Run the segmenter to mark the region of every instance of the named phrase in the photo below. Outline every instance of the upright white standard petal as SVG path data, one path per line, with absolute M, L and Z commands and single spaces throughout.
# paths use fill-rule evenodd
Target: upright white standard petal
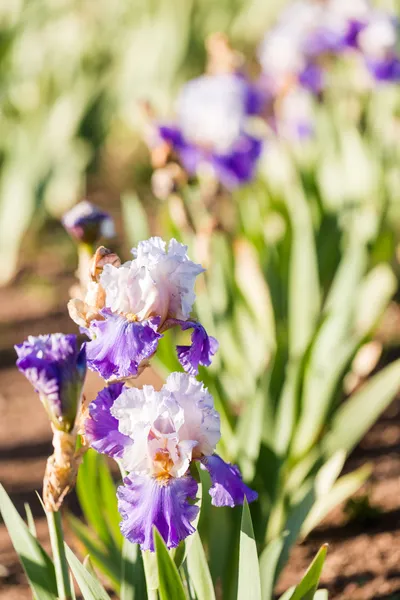
M 110 265 L 105 265 L 100 281 L 105 291 L 106 297 L 106 306 L 114 312 L 129 314 L 139 321 L 156 316 L 161 317 L 161 325 L 167 318 L 188 319 L 195 299 L 194 288 L 196 277 L 205 270 L 190 260 L 187 255 L 187 247 L 172 239 L 167 248 L 165 242 L 160 237 L 154 237 L 140 243 L 137 248 L 132 250 L 135 259 L 117 268 Z
M 129 261 L 118 267 L 110 264 L 106 264 L 100 277 L 100 282 L 105 292 L 105 301 L 106 307 L 117 313 L 124 313 L 130 311 L 130 305 L 128 293 L 128 282 L 130 273 L 131 261 Z
M 170 374 L 163 388 L 171 392 L 175 400 L 183 410 L 184 414 L 183 422 L 178 432 L 180 440 L 196 440 L 197 443 L 195 452 L 197 456 L 203 455 L 209 455 L 213 453 L 220 438 L 220 420 L 219 413 L 215 410 L 212 396 L 203 385 L 203 384 L 187 374 L 175 372 Z
M 219 75 L 204 75 L 190 81 L 183 87 L 178 100 L 177 110 L 181 129 L 186 140 L 192 143 L 209 149 L 222 154 L 228 152 L 240 135 L 246 114 L 246 84 L 239 78 L 232 74 L 221 74 Z

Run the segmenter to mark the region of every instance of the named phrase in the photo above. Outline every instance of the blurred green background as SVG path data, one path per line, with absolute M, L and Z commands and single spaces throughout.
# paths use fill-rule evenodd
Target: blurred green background
M 252 50 L 283 3 L 277 0 L 266 2 L 261 0 L 137 0 L 126 2 L 55 0 L 14 0 L 0 5 L 0 124 L 0 252 L 3 259 L 0 283 L 8 282 L 15 272 L 21 240 L 28 229 L 36 234 L 47 216 L 57 217 L 88 192 L 103 192 L 108 205 L 118 201 L 118 193 L 129 185 L 134 175 L 137 155 L 143 150 L 139 140 L 144 130 L 139 101 L 150 100 L 159 115 L 168 113 L 179 84 L 202 71 L 205 59 L 204 40 L 207 35 L 218 30 L 227 32 L 236 46 L 243 50 Z

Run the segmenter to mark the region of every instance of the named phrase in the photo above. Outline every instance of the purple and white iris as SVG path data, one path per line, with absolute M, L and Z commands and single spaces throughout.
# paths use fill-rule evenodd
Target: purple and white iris
M 115 230 L 113 221 L 109 214 L 101 210 L 89 202 L 85 200 L 76 205 L 63 216 L 62 221 L 63 225 L 69 234 L 78 242 L 86 244 L 94 245 L 102 238 L 111 238 L 115 236 Z
M 142 390 L 118 385 L 102 391 L 89 407 L 90 417 L 86 423 L 86 437 L 94 448 L 118 459 L 128 475 L 118 489 L 118 506 L 122 517 L 121 528 L 123 535 L 133 543 L 139 543 L 143 550 L 154 550 L 153 539 L 153 527 L 157 527 L 168 548 L 174 548 L 195 530 L 193 522 L 199 510 L 196 504 L 197 482 L 191 474 L 190 467 L 194 460 L 210 473 L 211 481 L 210 495 L 215 506 L 233 506 L 244 503 L 244 497 L 250 502 L 257 498 L 257 494 L 243 483 L 238 468 L 222 460 L 214 451 L 220 436 L 220 417 L 214 406 L 212 397 L 199 381 L 185 373 L 172 373 L 161 390 L 157 391 L 151 386 L 144 386 Z
M 87 344 L 88 365 L 105 379 L 124 379 L 137 376 L 157 349 L 158 343 L 164 331 L 174 326 L 179 326 L 182 330 L 193 329 L 191 346 L 177 346 L 178 357 L 185 370 L 192 374 L 197 374 L 199 365 L 208 366 L 218 347 L 217 340 L 208 336 L 201 324 L 189 319 L 195 298 L 194 287 L 196 277 L 205 270 L 187 257 L 187 247 L 172 239 L 167 247 L 165 242 L 159 237 L 154 237 L 140 243 L 137 248 L 132 250 L 135 259 L 118 266 L 106 263 L 99 279 L 99 284 L 104 293 L 104 305 L 88 325 L 87 331 L 92 341 Z
M 86 349 L 84 344 L 80 349 L 76 336 L 57 333 L 35 337 L 31 336 L 21 344 L 15 346 L 18 357 L 17 366 L 26 377 L 39 395 L 53 424 L 57 429 L 68 432 L 73 429 L 80 402 L 82 389 L 86 372 Z
M 261 99 L 255 89 L 244 78 L 232 73 L 213 75 L 204 75 L 190 81 L 183 86 L 177 104 L 177 123 L 171 125 L 165 124 L 158 125 L 158 136 L 175 150 L 188 173 L 194 175 L 205 169 L 212 172 L 215 178 L 228 188 L 232 189 L 251 180 L 255 173 L 257 162 L 262 150 L 262 141 L 247 132 L 246 127 L 249 117 L 258 113 L 261 108 Z
M 391 14 L 372 8 L 368 0 L 326 0 L 322 2 L 314 2 L 310 0 L 298 0 L 287 7 L 281 14 L 279 21 L 266 35 L 259 48 L 259 57 L 265 83 L 274 95 L 281 95 L 294 85 L 300 85 L 318 95 L 326 86 L 326 58 L 334 56 L 351 56 L 359 59 L 358 64 L 366 67 L 376 81 L 398 82 L 400 71 L 400 61 L 396 48 L 398 37 L 398 24 Z

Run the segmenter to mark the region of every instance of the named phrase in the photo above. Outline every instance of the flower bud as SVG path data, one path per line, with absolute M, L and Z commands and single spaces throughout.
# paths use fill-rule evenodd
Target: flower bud
M 57 333 L 35 337 L 30 336 L 22 344 L 15 346 L 18 357 L 17 366 L 38 393 L 51 421 L 56 429 L 66 432 L 72 432 L 80 403 L 83 384 L 86 372 L 86 349 L 84 344 L 79 350 L 77 336 Z
M 114 223 L 110 215 L 96 207 L 96 206 L 85 200 L 75 206 L 63 216 L 62 223 L 67 231 L 77 242 L 90 245 L 94 245 L 102 238 L 110 238 L 114 237 L 115 233 Z

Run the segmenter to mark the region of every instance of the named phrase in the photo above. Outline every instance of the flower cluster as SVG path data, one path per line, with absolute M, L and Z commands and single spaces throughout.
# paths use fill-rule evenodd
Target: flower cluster
M 218 345 L 215 339 L 207 335 L 202 325 L 189 317 L 195 299 L 194 288 L 196 277 L 205 269 L 188 259 L 186 247 L 174 240 L 167 245 L 158 237 L 140 243 L 133 251 L 133 260 L 121 264 L 117 256 L 101 248 L 97 251 L 90 267 L 91 281 L 84 300 L 76 299 L 69 302 L 70 314 L 91 339 L 86 345 L 88 366 L 109 382 L 89 406 L 84 428 L 85 442 L 97 451 L 115 458 L 127 475 L 118 490 L 118 505 L 122 519 L 121 530 L 132 543 L 139 543 L 144 550 L 153 550 L 153 527 L 157 528 L 169 548 L 173 548 L 195 530 L 197 481 L 195 475 L 195 463 L 209 472 L 211 479 L 210 492 L 214 506 L 231 506 L 255 499 L 258 495 L 245 485 L 236 466 L 227 463 L 214 452 L 220 437 L 220 420 L 210 394 L 195 378 L 199 365 L 209 365 Z M 177 347 L 178 357 L 186 373 L 171 373 L 161 391 L 156 391 L 151 385 L 139 389 L 132 386 L 132 381 L 147 365 L 166 329 L 176 326 L 193 330 L 191 345 Z
M 320 2 L 309 0 L 297 0 L 283 11 L 276 26 L 267 33 L 259 49 L 259 58 L 265 78 L 275 95 L 283 93 L 295 83 L 319 95 L 327 83 L 327 61 L 334 56 L 350 56 L 360 60 L 367 68 L 372 76 L 379 81 L 400 81 L 400 61 L 396 52 L 397 34 L 397 23 L 391 15 L 371 7 L 367 0 L 327 0 Z
M 89 408 L 90 416 L 86 423 L 86 437 L 91 446 L 97 450 L 119 460 L 124 470 L 128 473 L 117 493 L 119 509 L 122 519 L 121 528 L 123 535 L 133 543 L 140 543 L 142 550 L 153 550 L 153 528 L 155 525 L 170 549 L 195 531 L 193 522 L 197 515 L 196 496 L 198 484 L 190 469 L 194 462 L 209 472 L 211 479 L 210 495 L 215 506 L 232 506 L 243 503 L 245 497 L 250 502 L 256 499 L 257 494 L 245 485 L 236 466 L 226 463 L 214 451 L 220 436 L 220 420 L 211 396 L 201 383 L 191 376 L 183 373 L 172 373 L 160 391 L 156 391 L 152 386 L 145 386 L 141 389 L 127 387 L 121 383 L 111 384 L 101 392 Z
M 177 100 L 175 121 L 171 123 L 156 122 L 149 140 L 154 165 L 159 171 L 159 177 L 154 177 L 154 191 L 163 198 L 174 187 L 169 179 L 174 179 L 178 183 L 185 178 L 163 167 L 170 156 L 180 162 L 187 174 L 202 176 L 209 173 L 229 191 L 254 179 L 268 133 L 290 140 L 304 140 L 314 133 L 314 106 L 332 82 L 332 65 L 339 61 L 351 66 L 355 74 L 354 79 L 364 88 L 380 82 L 400 82 L 400 58 L 396 48 L 398 40 L 397 22 L 391 14 L 372 8 L 367 0 L 294 0 L 282 11 L 277 22 L 265 35 L 258 49 L 257 55 L 261 73 L 251 80 L 225 38 L 214 35 L 211 54 L 209 44 L 207 72 L 183 85 Z
M 261 108 L 260 98 L 255 87 L 251 85 L 242 77 L 234 73 L 222 73 L 218 74 L 207 74 L 192 80 L 183 86 L 177 102 L 177 122 L 172 124 L 160 124 L 157 129 L 157 141 L 163 140 L 175 151 L 186 170 L 191 176 L 202 171 L 211 171 L 217 179 L 229 189 L 247 182 L 253 178 L 257 162 L 262 149 L 262 140 L 247 132 L 247 124 L 252 116 L 257 115 Z
M 201 266 L 192 262 L 186 254 L 187 247 L 172 239 L 167 247 L 162 238 L 154 237 L 140 243 L 132 252 L 134 259 L 123 264 L 114 258 L 100 269 L 94 269 L 93 277 L 84 302 L 79 299 L 70 301 L 69 308 L 71 318 L 85 330 L 91 340 L 87 345 L 88 366 L 99 373 L 105 380 L 123 380 L 135 377 L 145 368 L 157 349 L 160 338 L 167 329 L 178 325 L 182 330 L 193 329 L 191 346 L 177 346 L 178 357 L 186 372 L 197 375 L 199 365 L 208 366 L 218 347 L 217 341 L 208 335 L 202 325 L 190 318 L 195 297 L 194 292 L 195 278 L 204 271 Z

